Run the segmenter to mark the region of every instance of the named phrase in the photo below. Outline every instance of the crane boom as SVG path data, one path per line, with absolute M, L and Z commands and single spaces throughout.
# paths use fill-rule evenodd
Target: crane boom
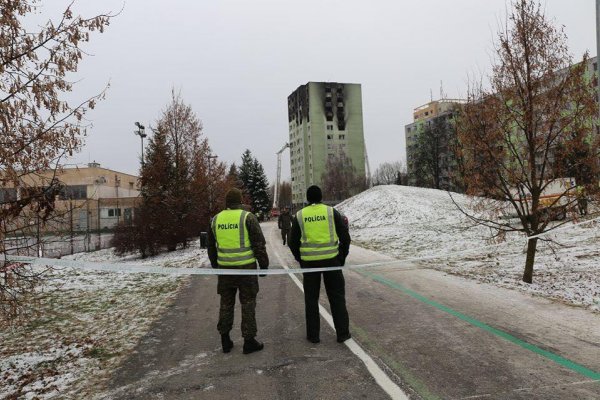
M 371 174 L 370 167 L 367 150 L 366 143 L 364 144 L 365 154 L 365 164 L 366 180 L 367 188 L 371 188 L 372 186 Z
M 289 147 L 289 143 L 286 142 L 282 148 L 276 153 L 277 155 L 277 168 L 276 183 L 274 188 L 273 205 L 274 208 L 278 207 L 279 196 L 280 192 L 279 188 L 280 184 L 281 176 L 281 155 L 285 150 L 285 149 Z

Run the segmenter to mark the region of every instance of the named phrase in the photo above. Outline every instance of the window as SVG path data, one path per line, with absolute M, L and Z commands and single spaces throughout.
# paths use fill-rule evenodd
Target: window
M 328 124 L 326 127 L 327 130 L 332 131 L 333 129 L 333 125 Z
M 108 209 L 108 216 L 111 217 L 120 217 L 121 215 L 121 210 L 120 208 L 117 208 L 113 209 Z
M 328 134 L 327 137 L 328 140 L 332 140 L 333 139 L 333 135 L 332 134 Z
M 59 198 L 62 200 L 72 199 L 73 200 L 81 200 L 87 198 L 87 185 L 68 185 L 63 188 L 59 194 Z
M 345 134 L 340 134 L 339 137 L 340 140 L 344 140 L 345 138 Z
M 16 188 L 1 188 L 0 191 L 0 203 L 6 203 L 17 200 L 16 192 Z

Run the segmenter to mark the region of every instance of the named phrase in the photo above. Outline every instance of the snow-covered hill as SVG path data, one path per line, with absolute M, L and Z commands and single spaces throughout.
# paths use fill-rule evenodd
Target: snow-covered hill
M 353 243 L 377 250 L 401 259 L 422 256 L 440 255 L 439 259 L 422 261 L 428 266 L 505 287 L 511 287 L 581 305 L 600 311 L 600 224 L 594 223 L 572 227 L 547 236 L 555 241 L 552 247 L 545 242 L 539 242 L 535 265 L 534 284 L 528 285 L 521 282 L 525 259 L 526 238 L 520 234 L 514 233 L 506 236 L 502 242 L 491 241 L 492 232 L 486 228 L 475 226 L 459 211 L 454 202 L 467 209 L 471 203 L 467 196 L 438 190 L 393 185 L 375 187 L 347 200 L 336 207 L 348 216 Z
M 390 252 L 399 257 L 411 257 L 419 255 L 435 255 L 441 252 L 458 251 L 474 246 L 478 247 L 485 246 L 490 234 L 489 230 L 469 223 L 468 219 L 459 211 L 454 202 L 464 208 L 469 206 L 469 201 L 466 196 L 454 193 L 450 194 L 444 191 L 412 187 L 391 185 L 387 186 L 378 186 L 351 198 L 336 207 L 347 215 L 349 220 L 354 240 L 374 249 Z

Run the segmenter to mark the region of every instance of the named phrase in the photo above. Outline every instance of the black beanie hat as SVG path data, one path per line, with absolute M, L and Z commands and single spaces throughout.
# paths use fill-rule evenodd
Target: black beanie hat
M 312 203 L 316 203 L 321 202 L 322 198 L 322 193 L 321 189 L 317 186 L 313 185 L 308 188 L 306 193 L 307 201 L 312 204 Z
M 242 193 L 239 189 L 235 188 L 231 188 L 226 195 L 225 199 L 226 207 L 235 206 L 233 205 L 241 204 L 242 202 Z

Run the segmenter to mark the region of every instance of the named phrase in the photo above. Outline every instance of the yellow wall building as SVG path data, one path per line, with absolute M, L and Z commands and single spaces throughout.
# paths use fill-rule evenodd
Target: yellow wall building
M 25 195 L 22 191 L 46 187 L 55 179 L 60 183 L 61 189 L 55 199 L 55 208 L 52 216 L 46 224 L 41 224 L 40 229 L 44 232 L 87 232 L 114 228 L 119 222 L 131 222 L 134 216 L 136 206 L 140 200 L 139 181 L 137 176 L 124 173 L 101 167 L 99 163 L 89 163 L 87 167 L 65 168 L 55 171 L 49 171 L 39 174 L 22 177 L 25 189 L 10 187 L 0 188 L 0 203 L 17 200 Z M 24 220 L 18 221 L 18 226 L 37 226 L 38 217 L 32 212 L 24 212 Z

